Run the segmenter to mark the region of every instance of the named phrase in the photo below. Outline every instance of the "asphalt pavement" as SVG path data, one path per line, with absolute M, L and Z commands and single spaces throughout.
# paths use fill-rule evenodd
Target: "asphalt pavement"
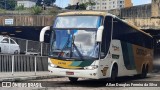
M 0 72 L 0 82 L 15 81 L 21 81 L 32 80 L 43 79 L 54 78 L 55 76 L 50 75 L 49 72 L 45 71 L 41 72 L 35 72 L 37 73 L 33 72 L 13 72 L 15 73 L 9 72 Z

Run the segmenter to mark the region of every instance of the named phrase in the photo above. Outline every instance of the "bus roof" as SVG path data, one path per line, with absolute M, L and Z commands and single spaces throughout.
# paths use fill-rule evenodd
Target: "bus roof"
M 95 15 L 106 16 L 107 13 L 106 12 L 98 11 L 69 11 L 67 12 L 66 12 L 58 14 L 58 16 L 62 16 L 73 15 Z
M 114 18 L 116 18 L 130 26 L 135 29 L 151 37 L 152 38 L 153 38 L 150 34 L 145 32 L 141 30 L 137 27 L 136 26 L 131 24 L 126 21 L 121 19 L 114 15 L 106 12 L 104 11 L 93 11 L 87 10 L 89 11 L 86 10 L 84 11 L 69 11 L 62 13 L 58 14 L 58 16 L 62 16 L 75 15 L 93 15 L 106 16 L 110 16 Z

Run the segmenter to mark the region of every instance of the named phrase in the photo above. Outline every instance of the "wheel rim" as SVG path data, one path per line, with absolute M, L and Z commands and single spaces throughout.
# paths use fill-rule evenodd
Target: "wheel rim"
M 14 54 L 18 54 L 18 53 L 17 49 L 14 53 Z

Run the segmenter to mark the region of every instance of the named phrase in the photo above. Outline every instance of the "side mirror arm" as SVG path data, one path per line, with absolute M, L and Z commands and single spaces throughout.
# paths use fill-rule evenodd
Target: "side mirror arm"
M 40 33 L 40 37 L 38 38 L 40 38 L 40 42 L 44 42 L 44 36 L 46 31 L 49 30 L 50 30 L 50 26 L 47 26 L 43 28 Z

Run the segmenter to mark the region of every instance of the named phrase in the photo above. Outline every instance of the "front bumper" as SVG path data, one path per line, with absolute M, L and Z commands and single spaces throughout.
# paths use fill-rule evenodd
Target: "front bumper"
M 98 72 L 98 69 L 91 70 L 79 69 L 68 69 L 58 68 L 54 68 L 49 66 L 48 69 L 51 75 L 58 76 L 74 77 L 81 78 L 88 78 L 95 79 L 99 79 L 99 76 L 97 72 Z M 67 72 L 72 72 L 75 74 L 71 75 L 67 75 Z

